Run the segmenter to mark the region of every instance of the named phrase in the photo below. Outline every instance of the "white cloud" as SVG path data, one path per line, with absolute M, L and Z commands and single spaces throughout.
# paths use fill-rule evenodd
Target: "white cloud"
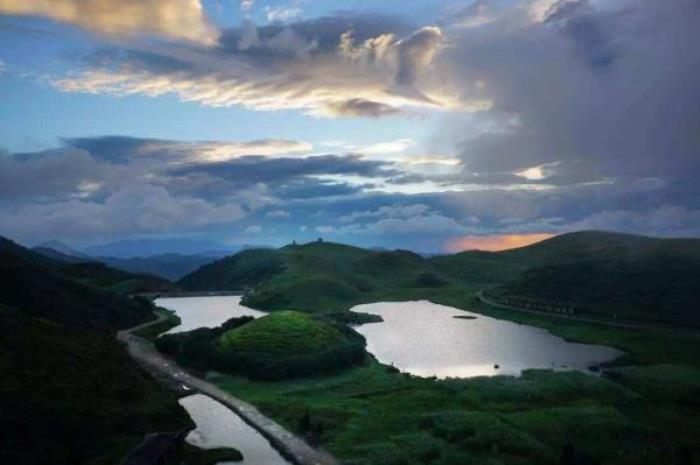
M 7 69 L 7 67 L 4 61 L 0 60 L 0 75 L 2 75 Z
M 266 214 L 266 217 L 271 218 L 279 219 L 284 218 L 291 218 L 291 214 L 287 211 L 283 210 L 273 210 L 275 211 L 271 211 Z
M 314 229 L 318 232 L 324 234 L 328 234 L 336 232 L 336 228 L 332 226 L 318 226 Z
M 173 39 L 180 39 L 208 45 L 216 44 L 219 34 L 206 18 L 200 0 L 20 0 L 0 0 L 0 13 L 14 15 L 36 15 L 79 26 L 102 34 L 130 35 L 144 33 L 150 33 Z
M 0 230 L 3 234 L 29 241 L 46 237 L 46 231 L 50 231 L 53 238 L 86 238 L 124 234 L 161 233 L 165 231 L 182 230 L 231 222 L 243 217 L 247 214 L 239 204 L 226 203 L 219 205 L 198 198 L 183 196 L 173 196 L 164 187 L 140 184 L 123 187 L 110 194 L 103 202 L 77 199 L 55 203 L 37 203 L 3 210 L 0 216 Z
M 259 225 L 251 225 L 247 227 L 246 227 L 244 231 L 244 234 L 257 234 L 261 232 L 263 228 Z
M 269 7 L 269 6 L 265 8 L 267 20 L 270 22 L 280 22 L 284 23 L 298 18 L 301 14 L 301 9 L 292 7 Z
M 489 103 L 481 100 L 466 100 L 445 82 L 445 76 L 432 69 L 432 63 L 442 47 L 442 32 L 436 27 L 422 28 L 404 38 L 379 36 L 369 40 L 370 45 L 363 45 L 362 59 L 348 59 L 347 53 L 357 56 L 359 52 L 318 51 L 318 40 L 302 36 L 291 27 L 285 27 L 271 36 L 261 37 L 253 24 L 249 22 L 238 41 L 238 50 L 223 57 L 201 49 L 169 47 L 158 50 L 149 49 L 150 54 L 184 63 L 177 71 L 149 65 L 147 61 L 114 63 L 52 80 L 52 85 L 62 91 L 112 95 L 116 96 L 143 95 L 151 97 L 174 95 L 183 101 L 218 107 L 239 106 L 264 111 L 297 109 L 318 117 L 370 116 L 375 117 L 425 110 L 481 111 L 489 107 Z M 255 57 L 242 53 L 252 47 L 268 50 Z
M 221 162 L 235 159 L 243 156 L 258 155 L 270 157 L 289 155 L 299 153 L 306 153 L 312 150 L 313 146 L 306 142 L 275 139 L 265 139 L 245 142 L 210 142 L 206 141 L 186 142 L 151 140 L 145 140 L 139 147 L 134 150 L 134 155 L 139 157 L 152 156 L 160 158 L 165 158 L 169 157 L 180 161 Z

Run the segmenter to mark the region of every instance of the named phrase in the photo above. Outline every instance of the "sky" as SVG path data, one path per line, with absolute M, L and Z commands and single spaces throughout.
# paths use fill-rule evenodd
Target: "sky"
M 598 229 L 671 237 L 700 235 L 700 30 L 700 3 L 696 0 L 373 0 L 0 0 L 0 234 L 30 246 L 55 239 L 79 248 L 128 238 L 210 241 L 231 246 L 246 244 L 284 245 L 318 238 L 363 246 L 401 248 L 433 253 L 514 247 L 565 232 Z

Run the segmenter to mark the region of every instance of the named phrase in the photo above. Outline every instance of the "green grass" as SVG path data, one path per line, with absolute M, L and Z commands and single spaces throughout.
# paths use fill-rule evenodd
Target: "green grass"
M 669 398 L 649 400 L 641 393 L 607 378 L 576 372 L 527 371 L 519 378 L 501 376 L 497 377 L 439 381 L 417 378 L 395 372 L 373 361 L 365 366 L 351 369 L 334 376 L 276 382 L 253 382 L 242 377 L 212 375 L 211 379 L 223 388 L 255 404 L 264 412 L 315 443 L 320 443 L 343 461 L 366 464 L 382 463 L 413 464 L 433 463 L 448 464 L 475 463 L 509 463 L 537 464 L 556 463 L 565 444 L 573 442 L 579 454 L 604 463 L 660 463 L 678 447 L 688 444 L 698 448 L 700 429 L 696 420 L 687 419 L 690 403 L 677 404 Z M 310 425 L 302 426 L 306 414 Z M 414 444 L 416 450 L 407 447 L 406 442 Z
M 277 382 L 255 382 L 234 375 L 214 378 L 221 387 L 258 405 L 263 411 L 293 430 L 320 444 L 345 461 L 362 465 L 378 463 L 415 464 L 511 463 L 534 464 L 557 463 L 566 445 L 573 444 L 577 456 L 586 463 L 653 464 L 667 460 L 688 444 L 697 451 L 700 445 L 700 413 L 698 381 L 700 336 L 694 331 L 628 329 L 554 318 L 476 304 L 474 289 L 465 285 L 430 289 L 430 300 L 499 318 L 542 327 L 569 340 L 615 346 L 628 354 L 615 365 L 632 364 L 636 367 L 616 367 L 604 377 L 576 372 L 527 371 L 519 378 L 505 376 L 443 381 L 410 377 L 373 362 L 332 376 Z M 425 416 L 456 411 L 464 421 L 463 428 L 475 428 L 479 432 L 467 440 L 449 441 L 426 423 Z M 374 290 L 368 294 L 369 301 L 413 300 L 426 297 L 425 289 L 407 288 Z M 300 427 L 307 410 L 312 427 Z M 415 439 L 419 451 L 406 446 L 407 438 Z
M 345 341 L 345 336 L 337 329 L 306 314 L 292 311 L 281 311 L 262 317 L 235 329 L 227 331 L 220 337 L 220 348 L 225 351 L 252 352 L 267 356 L 278 356 L 312 354 L 317 351 L 324 350 Z

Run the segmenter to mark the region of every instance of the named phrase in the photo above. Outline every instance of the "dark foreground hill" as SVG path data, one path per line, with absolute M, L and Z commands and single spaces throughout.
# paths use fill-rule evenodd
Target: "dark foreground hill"
M 45 464 L 50 457 L 50 463 L 97 464 L 116 464 L 129 448 L 141 441 L 145 433 L 160 430 L 176 430 L 190 426 L 190 420 L 170 392 L 160 386 L 136 365 L 114 338 L 114 332 L 152 318 L 151 305 L 146 300 L 132 299 L 83 282 L 74 275 L 75 270 L 66 271 L 64 267 L 5 239 L 0 238 L 0 436 L 2 440 L 0 464 Z
M 696 283 L 700 267 L 700 239 L 661 239 L 606 232 L 589 231 L 562 235 L 526 247 L 500 252 L 469 251 L 447 256 L 425 258 L 407 251 L 377 251 L 331 243 L 313 243 L 270 250 L 248 250 L 204 266 L 178 282 L 182 288 L 200 291 L 254 288 L 255 292 L 246 298 L 246 303 L 257 308 L 269 310 L 289 309 L 316 312 L 345 310 L 358 303 L 382 299 L 430 298 L 438 293 L 455 292 L 471 292 L 481 288 L 492 289 L 494 294 L 575 306 L 584 311 L 602 313 L 606 315 L 695 325 L 700 324 L 700 312 L 695 308 L 700 296 Z

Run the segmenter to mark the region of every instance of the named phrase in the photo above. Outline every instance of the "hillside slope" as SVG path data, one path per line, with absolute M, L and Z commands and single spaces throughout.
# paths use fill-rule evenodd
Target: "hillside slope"
M 191 426 L 190 420 L 170 392 L 162 388 L 130 359 L 123 348 L 114 338 L 115 331 L 153 318 L 151 303 L 141 299 L 133 299 L 83 283 L 63 273 L 63 267 L 8 240 L 0 238 L 0 434 L 4 440 L 0 452 L 0 463 L 44 464 L 49 456 L 52 463 L 99 464 L 116 464 L 129 448 L 141 441 L 146 432 L 161 430 L 177 430 Z
M 662 239 L 597 232 L 586 232 L 567 235 L 545 241 L 527 250 L 510 252 L 520 258 L 529 253 L 532 266 L 517 278 L 490 291 L 492 295 L 505 298 L 570 306 L 582 311 L 612 316 L 700 326 L 698 274 L 700 270 L 700 239 Z

